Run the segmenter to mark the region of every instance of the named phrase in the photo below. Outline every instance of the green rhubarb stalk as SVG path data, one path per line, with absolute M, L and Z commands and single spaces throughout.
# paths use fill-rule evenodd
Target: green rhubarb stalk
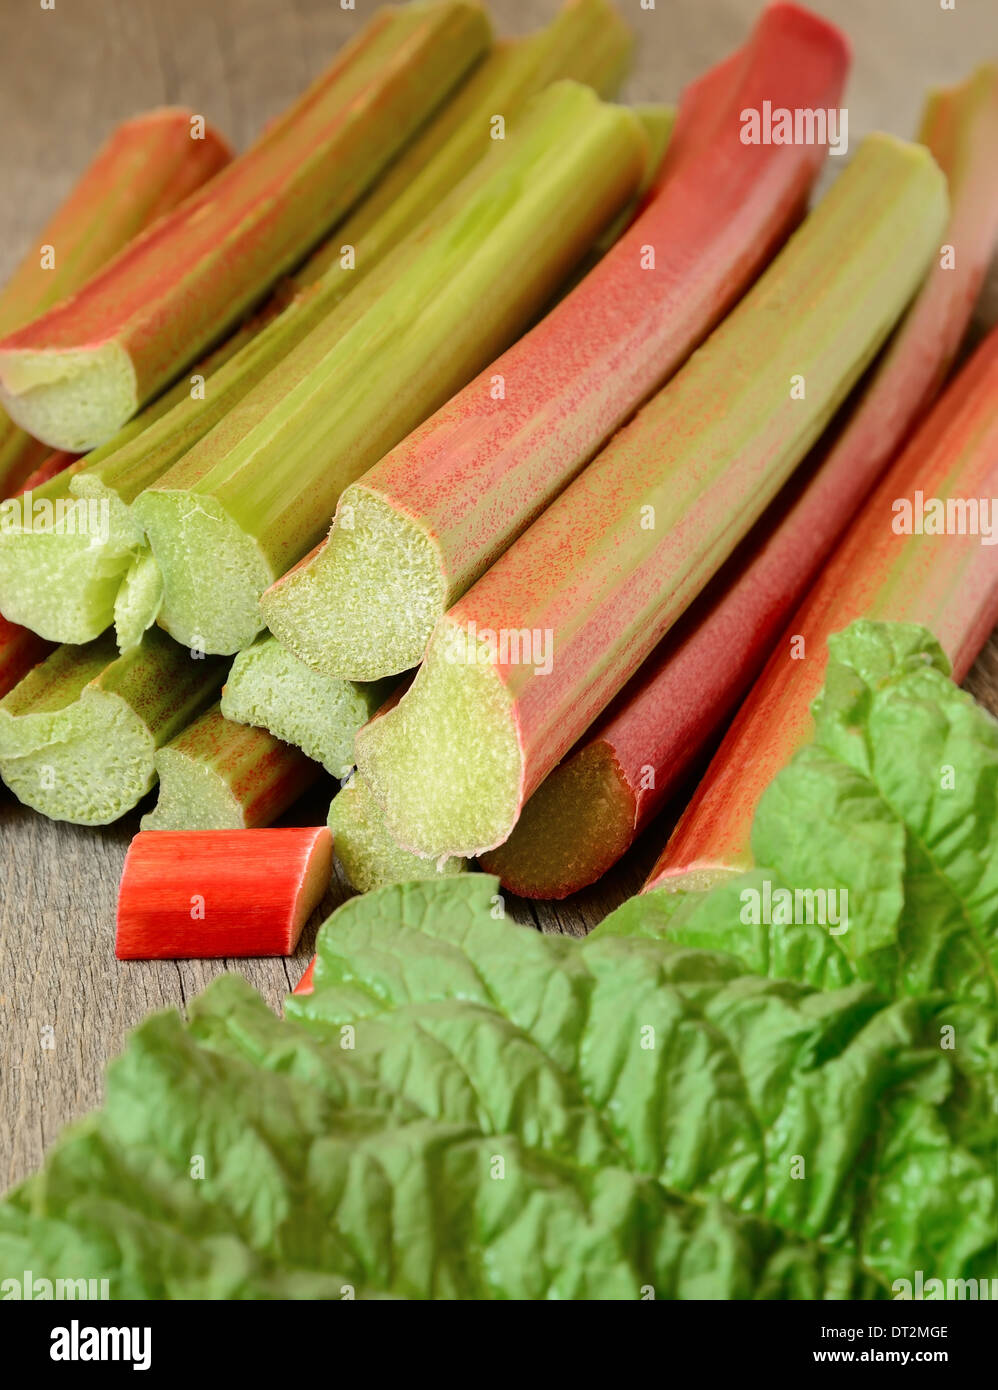
M 159 620 L 178 640 L 197 634 L 209 651 L 231 653 L 242 649 L 263 629 L 258 600 L 266 588 L 309 550 L 325 533 L 340 492 L 517 336 L 630 197 L 644 174 L 648 142 L 632 112 L 602 104 L 589 88 L 562 81 L 535 98 L 531 109 L 431 217 L 368 277 L 371 306 L 357 315 L 348 301 L 322 322 L 224 421 L 132 505 L 147 533 L 165 585 Z
M 353 767 L 353 746 L 356 733 L 386 701 L 396 681 L 358 683 L 330 678 L 313 671 L 267 634 L 235 657 L 221 699 L 221 713 L 229 720 L 267 730 L 274 736 L 297 747 L 338 779 L 345 777 Z
M 20 622 L 56 641 L 85 643 L 116 622 L 121 650 L 127 650 L 155 618 L 161 595 L 158 572 L 150 563 L 144 532 L 128 509 L 131 502 L 223 418 L 321 320 L 445 197 L 492 144 L 489 134 L 492 114 L 518 115 L 531 95 L 559 77 L 575 77 L 609 93 L 626 59 L 629 43 L 618 16 L 604 0 L 574 0 L 539 34 L 505 42 L 479 66 L 457 94 L 406 149 L 358 208 L 294 278 L 298 291 L 290 302 L 242 330 L 197 371 L 206 379 L 203 394 L 192 394 L 185 378 L 169 395 L 169 410 L 153 431 L 147 427 L 164 411 L 160 403 L 148 408 L 102 449 L 90 454 L 60 485 L 39 496 L 43 504 L 78 497 L 107 501 L 109 525 L 100 536 L 81 533 L 71 519 L 53 528 L 37 517 L 26 536 L 19 526 L 0 534 L 0 611 L 18 613 Z M 340 260 L 346 245 L 356 252 L 352 269 Z M 655 129 L 655 116 L 646 111 L 641 116 L 646 129 Z
M 357 735 L 357 765 L 384 810 L 388 830 L 403 847 L 425 855 L 478 854 L 507 840 L 526 800 L 633 673 L 745 535 L 823 430 L 886 338 L 937 250 L 947 211 L 945 180 L 927 150 L 879 134 L 866 139 L 852 162 L 761 278 L 685 366 L 436 625 L 420 673 L 399 705 Z
M 228 721 L 216 704 L 155 753 L 155 767 L 159 777 L 159 794 L 155 809 L 142 818 L 141 830 L 225 830 L 266 826 L 284 812 L 320 776 L 319 766 L 297 750 L 263 730 Z
M 296 278 L 303 285 L 340 270 L 341 246 L 353 247 L 358 269 L 369 269 L 394 248 L 487 152 L 493 141 L 494 117 L 501 116 L 506 125 L 518 116 L 529 99 L 559 79 L 572 79 L 586 84 L 605 97 L 615 96 L 628 66 L 633 41 L 626 26 L 608 0 L 568 0 L 550 25 L 533 35 L 499 42 L 439 115 L 414 141 L 345 223 L 336 238 L 317 251 Z M 645 118 L 661 141 L 661 120 L 646 114 Z
M 225 663 L 183 649 L 161 632 L 152 631 L 135 651 L 119 657 L 110 633 L 83 647 L 60 646 L 0 701 L 0 775 L 19 800 L 50 818 L 86 825 L 109 824 L 134 807 L 155 782 L 154 754 L 217 696 L 225 674 Z
M 333 834 L 334 851 L 350 885 L 358 892 L 367 892 L 390 884 L 427 880 L 466 872 L 467 862 L 460 858 L 449 858 L 439 864 L 402 849 L 387 831 L 382 811 L 363 779 L 355 774 L 341 789 L 332 801 L 328 817 L 328 825 Z
M 192 112 L 179 108 L 163 108 L 140 115 L 118 126 L 30 249 L 0 295 L 0 335 L 8 335 L 76 291 L 140 231 L 181 202 L 228 162 L 232 154 L 219 134 L 206 124 L 200 139 L 192 138 Z M 50 451 L 0 411 L 0 498 L 13 494 Z
M 268 128 L 252 148 L 132 244 L 73 297 L 0 342 L 0 397 L 17 423 L 53 446 L 80 451 L 107 441 L 141 407 L 236 324 L 278 278 L 292 268 L 354 204 L 491 42 L 485 12 L 469 0 L 443 0 L 380 11 L 286 115 Z

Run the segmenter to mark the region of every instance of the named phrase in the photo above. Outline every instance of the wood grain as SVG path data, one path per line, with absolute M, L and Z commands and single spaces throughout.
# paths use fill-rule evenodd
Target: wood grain
M 54 10 L 4 0 L 0 57 L 0 147 L 4 196 L 0 205 L 0 276 L 7 275 L 116 121 L 155 104 L 185 104 L 210 118 L 240 148 L 314 76 L 375 7 L 363 0 L 350 12 L 332 0 L 172 0 L 55 0 Z M 112 956 L 115 896 L 124 854 L 140 813 L 102 832 L 49 823 L 0 793 L 0 1188 L 32 1172 L 62 1126 L 100 1102 L 105 1061 L 119 1050 L 124 1034 L 150 1010 L 181 1006 L 225 968 L 238 968 L 275 1008 L 305 967 L 319 921 L 347 895 L 336 880 L 293 961 L 119 963 Z M 875 127 L 912 134 L 927 85 L 956 81 L 988 55 L 993 37 L 993 0 L 963 0 L 950 12 L 931 0 L 827 0 L 812 6 L 844 27 L 854 40 L 855 58 L 849 97 L 851 142 Z M 637 38 L 635 68 L 628 95 L 635 100 L 674 100 L 683 84 L 738 43 L 759 6 L 752 0 L 659 0 L 654 11 L 620 0 Z M 676 808 L 671 808 L 647 832 L 608 880 L 561 904 L 509 902 L 511 916 L 549 931 L 581 935 L 638 887 L 664 841 Z M 497 29 L 516 34 L 548 21 L 557 7 L 553 0 L 494 0 Z M 967 682 L 974 694 L 998 713 L 998 648 L 993 641 Z M 323 820 L 331 788 L 326 785 L 295 812 L 297 824 Z M 978 313 L 978 326 L 998 320 L 998 277 L 992 277 Z

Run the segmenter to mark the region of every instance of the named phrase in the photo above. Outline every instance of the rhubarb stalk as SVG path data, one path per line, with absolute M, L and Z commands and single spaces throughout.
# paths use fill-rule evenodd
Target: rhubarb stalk
M 754 286 L 685 366 L 437 624 L 415 683 L 397 707 L 357 735 L 357 764 L 385 812 L 388 830 L 403 847 L 430 856 L 479 854 L 507 840 L 527 798 L 619 690 L 738 544 L 830 421 L 883 342 L 923 276 L 946 219 L 945 180 L 927 150 L 879 134 L 866 139 L 848 168 Z
M 638 120 L 627 109 L 605 105 L 586 87 L 562 81 L 535 98 L 530 110 L 433 215 L 368 276 L 361 312 L 351 307 L 355 294 L 328 317 L 214 430 L 132 505 L 147 533 L 165 585 L 159 620 L 178 640 L 199 633 L 209 651 L 232 653 L 246 646 L 263 627 L 258 601 L 266 588 L 310 549 L 326 531 L 340 492 L 520 333 L 641 182 L 648 145 Z
M 116 954 L 119 959 L 234 958 L 293 954 L 306 921 L 319 905 L 330 880 L 332 844 L 328 829 L 323 827 L 221 831 L 142 831 L 134 837 L 127 853 L 118 896 Z
M 312 671 L 270 636 L 265 636 L 235 657 L 222 695 L 221 712 L 229 720 L 267 730 L 276 738 L 296 746 L 338 779 L 345 777 L 353 767 L 353 744 L 357 732 L 387 700 L 394 682 L 358 683 L 331 679 Z
M 51 652 L 53 645 L 28 629 L 10 622 L 0 615 L 0 699 L 18 684 L 25 675 Z
M 195 139 L 194 114 L 185 109 L 164 107 L 125 121 L 115 130 L 36 241 L 0 295 L 0 335 L 8 335 L 76 291 L 138 233 L 172 209 L 226 164 L 232 155 L 222 137 L 207 124 Z M 6 414 L 0 411 L 0 498 L 13 494 L 50 451 L 17 426 Z
M 82 451 L 107 441 L 143 405 L 218 339 L 341 218 L 488 45 L 490 36 L 485 12 L 465 0 L 443 0 L 381 11 L 286 114 L 268 128 L 254 146 L 136 240 L 71 298 L 0 342 L 0 395 L 16 422 L 54 447 Z
M 206 380 L 199 394 L 184 380 L 168 395 L 170 410 L 160 419 L 161 402 L 147 408 L 106 446 L 83 460 L 62 483 L 41 496 L 42 503 L 68 505 L 71 497 L 94 499 L 107 504 L 109 524 L 102 536 L 80 535 L 71 520 L 51 528 L 36 518 L 27 536 L 17 529 L 0 534 L 0 609 L 56 641 L 87 642 L 117 621 L 123 651 L 156 616 L 160 594 L 157 574 L 151 575 L 144 532 L 128 510 L 130 503 L 211 429 L 350 292 L 354 296 L 369 271 L 447 195 L 490 146 L 491 117 L 498 111 L 515 120 L 529 96 L 557 77 L 576 77 L 602 89 L 611 87 L 629 48 L 625 30 L 606 0 L 578 0 L 567 5 L 548 28 L 527 38 L 508 41 L 483 61 L 457 95 L 405 150 L 359 207 L 295 277 L 298 288 L 289 305 L 276 304 L 240 332 L 195 372 Z M 352 247 L 357 255 L 351 269 L 340 261 L 343 247 Z
M 402 849 L 388 833 L 382 812 L 362 777 L 355 775 L 341 789 L 331 804 L 327 823 L 333 835 L 336 856 L 351 887 L 360 894 L 390 884 L 431 879 L 459 874 L 467 869 L 466 861 L 458 857 L 449 858 L 439 864 Z
M 627 28 L 609 0 L 568 0 L 550 24 L 535 34 L 499 41 L 449 103 L 414 140 L 340 229 L 340 234 L 314 254 L 296 278 L 301 285 L 340 272 L 341 246 L 351 246 L 356 254 L 356 267 L 365 272 L 398 245 L 488 151 L 495 138 L 495 118 L 499 115 L 507 126 L 517 119 L 530 98 L 558 80 L 571 79 L 587 84 L 604 97 L 614 97 L 626 72 L 633 44 Z
M 792 5 L 778 5 L 765 11 L 748 46 L 741 81 L 727 90 L 709 142 L 677 167 L 655 200 L 576 289 L 533 329 L 343 493 L 328 539 L 308 561 L 280 580 L 263 599 L 263 614 L 275 635 L 309 665 L 330 675 L 366 681 L 406 670 L 419 662 L 434 624 L 573 478 L 629 414 L 677 368 L 756 276 L 797 220 L 825 152 L 817 145 L 743 145 L 740 112 L 768 100 L 791 108 L 837 106 L 848 63 L 845 43 L 832 27 Z
M 750 829 L 757 803 L 766 786 L 811 734 L 810 704 L 824 682 L 828 637 L 858 618 L 919 623 L 933 631 L 950 660 L 955 681 L 962 681 L 998 619 L 998 550 L 993 510 L 998 492 L 998 332 L 995 328 L 951 384 L 874 493 L 793 618 L 737 716 L 645 887 L 688 885 L 751 864 Z
M 319 766 L 298 750 L 262 729 L 239 724 L 225 718 L 216 704 L 157 751 L 154 764 L 160 780 L 157 806 L 141 820 L 142 830 L 227 830 L 268 826 L 308 789 L 320 774 Z
M 110 823 L 134 806 L 155 782 L 154 753 L 216 697 L 225 675 L 224 663 L 188 652 L 158 630 L 148 633 L 138 649 L 120 657 L 109 633 L 80 648 L 61 646 L 0 700 L 0 775 L 21 802 L 52 818 L 90 826 Z
M 593 882 L 620 857 L 718 734 L 768 656 L 780 632 L 836 544 L 861 501 L 931 401 L 963 335 L 998 235 L 998 188 L 991 171 L 991 152 L 998 143 L 998 69 L 981 69 L 960 86 L 931 95 L 919 135 L 947 175 L 952 213 L 942 240 L 956 255 L 943 251 L 884 354 L 858 404 L 802 490 L 791 484 L 792 495 L 778 501 L 722 572 L 649 659 L 597 726 L 534 792 L 508 842 L 483 857 L 483 868 L 500 876 L 506 888 L 528 897 L 563 897 Z

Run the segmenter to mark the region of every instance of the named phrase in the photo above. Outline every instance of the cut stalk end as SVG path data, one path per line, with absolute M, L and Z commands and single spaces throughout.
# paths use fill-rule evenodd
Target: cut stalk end
M 214 697 L 224 676 L 221 663 L 195 659 L 160 632 L 151 632 L 135 652 L 119 657 L 110 633 L 83 647 L 62 646 L 31 672 L 0 703 L 0 775 L 20 800 L 50 818 L 85 825 L 109 824 L 136 805 L 155 782 L 154 753 Z
M 311 563 L 293 570 L 263 596 L 261 608 L 270 630 L 307 665 L 327 676 L 354 681 L 371 681 L 402 673 L 419 664 L 437 619 L 446 611 L 447 594 L 439 551 L 424 528 L 363 486 L 352 486 L 343 494 L 328 539 Z
M 276 737 L 294 745 L 323 766 L 336 778 L 344 777 L 353 765 L 353 743 L 357 732 L 390 695 L 391 685 L 377 683 L 365 685 L 326 677 L 310 669 L 269 635 L 238 655 L 234 661 L 222 696 L 221 711 L 228 720 L 265 729 Z
M 358 768 L 384 812 L 387 830 L 402 848 L 433 859 L 452 856 L 473 857 L 506 841 L 515 824 L 521 797 L 522 762 L 511 696 L 492 663 L 489 645 L 446 618 L 438 625 L 414 684 L 400 703 L 359 732 L 356 743 Z
M 537 899 L 560 899 L 596 881 L 620 858 L 634 838 L 636 809 L 634 796 L 608 745 L 596 741 L 557 767 L 526 803 L 509 840 L 482 857 L 482 868 L 498 876 L 506 889 L 525 897 Z
M 132 361 L 119 345 L 113 341 L 74 351 L 8 350 L 0 354 L 0 398 L 16 425 L 54 448 L 82 454 L 109 439 L 136 412 L 139 403 L 136 376 Z
M 82 645 L 98 637 L 112 622 L 116 595 L 143 537 L 126 508 L 111 492 L 76 498 L 69 495 L 67 479 L 61 475 L 39 489 L 0 504 L 0 604 L 6 617 L 53 641 Z
M 216 705 L 179 733 L 175 739 L 156 753 L 155 762 L 161 783 L 157 806 L 141 820 L 142 830 L 230 830 L 266 826 L 276 819 L 315 781 L 320 769 L 300 752 L 262 729 L 245 726 L 226 719 Z
M 258 600 L 275 576 L 254 538 L 241 528 L 214 497 L 178 490 L 150 490 L 140 495 L 132 509 L 149 537 L 162 578 L 163 598 L 158 621 L 177 641 L 215 654 L 231 655 L 250 645 L 264 627 Z
M 466 860 L 451 857 L 441 864 L 402 849 L 388 832 L 381 809 L 362 778 L 355 776 L 341 790 L 331 803 L 328 825 L 333 834 L 336 855 L 351 885 L 357 892 L 364 893 L 387 885 L 457 875 L 467 870 Z
M 86 688 L 76 702 L 61 710 L 13 717 L 0 706 L 0 775 L 19 801 L 51 819 L 92 826 L 110 824 L 130 809 L 154 785 L 154 740 L 145 724 L 118 695 Z

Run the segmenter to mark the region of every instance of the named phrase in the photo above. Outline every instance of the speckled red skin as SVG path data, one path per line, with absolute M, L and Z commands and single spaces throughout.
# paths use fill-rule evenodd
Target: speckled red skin
M 922 623 L 935 634 L 952 663 L 954 680 L 963 679 L 998 620 L 998 546 L 984 544 L 975 536 L 903 536 L 892 531 L 892 502 L 921 490 L 925 497 L 998 498 L 998 332 L 996 328 L 957 377 L 881 483 L 784 632 L 764 670 L 741 709 L 645 887 L 645 891 L 686 872 L 743 867 L 751 863 L 750 827 L 761 792 L 811 734 L 810 704 L 824 682 L 828 637 L 859 617 Z M 791 638 L 804 637 L 806 660 L 791 660 Z
M 142 831 L 133 839 L 125 861 L 118 899 L 116 954 L 119 959 L 207 958 L 288 955 L 294 951 L 304 924 L 321 899 L 331 871 L 332 839 L 326 826 L 228 831 Z M 203 900 L 204 917 L 191 916 L 198 899 Z
M 393 153 L 392 142 L 426 118 L 488 42 L 485 20 L 469 8 L 411 23 L 399 9 L 380 10 L 363 31 L 282 118 L 271 125 L 255 145 L 123 251 L 76 295 L 0 342 L 0 380 L 7 354 L 93 348 L 114 341 L 127 353 L 135 370 L 138 404 L 148 399 L 226 330 L 347 211 L 375 177 L 379 166 L 356 155 L 358 115 L 366 112 L 385 137 L 382 163 Z M 348 68 L 369 66 L 361 92 L 346 101 L 336 86 Z M 371 62 L 369 52 L 394 25 L 402 26 L 390 60 Z M 433 51 L 434 80 L 413 57 Z
M 27 477 L 19 489 L 19 493 L 31 491 L 39 487 L 63 471 L 80 458 L 80 456 L 66 451 L 56 451 L 48 454 L 35 470 Z
M 55 644 L 47 641 L 26 628 L 10 622 L 0 615 L 0 698 L 4 697 L 25 675 L 54 650 Z
M 998 186 L 990 166 L 998 139 L 998 69 L 988 98 L 965 117 L 959 107 L 968 84 L 935 95 L 920 134 L 949 178 L 953 205 L 945 240 L 959 249 L 953 270 L 935 266 L 893 340 L 864 396 L 804 487 L 794 483 L 612 705 L 578 750 L 601 743 L 611 755 L 605 766 L 632 802 L 635 838 L 724 727 L 865 497 L 919 419 L 928 411 L 959 346 L 988 267 L 998 231 Z M 577 891 L 594 879 L 582 876 L 575 882 L 558 884 L 558 897 Z M 954 148 L 955 124 L 965 120 L 961 149 Z
M 783 106 L 837 106 L 848 67 L 848 45 L 835 28 L 793 5 L 780 4 L 765 10 L 745 48 L 736 55 L 739 81 L 730 85 L 705 134 L 689 144 L 690 158 L 674 162 L 669 180 L 639 219 L 576 289 L 535 327 L 362 477 L 360 484 L 424 527 L 438 544 L 449 590 L 460 592 L 492 563 L 584 465 L 624 419 L 681 364 L 764 267 L 797 222 L 826 151 L 818 146 L 745 146 L 739 139 L 741 109 L 768 100 Z M 499 373 L 505 379 L 505 400 L 491 399 L 492 378 Z M 656 247 L 656 269 L 640 268 L 645 245 Z M 295 569 L 317 560 L 322 544 Z M 718 71 L 731 73 L 731 58 Z

